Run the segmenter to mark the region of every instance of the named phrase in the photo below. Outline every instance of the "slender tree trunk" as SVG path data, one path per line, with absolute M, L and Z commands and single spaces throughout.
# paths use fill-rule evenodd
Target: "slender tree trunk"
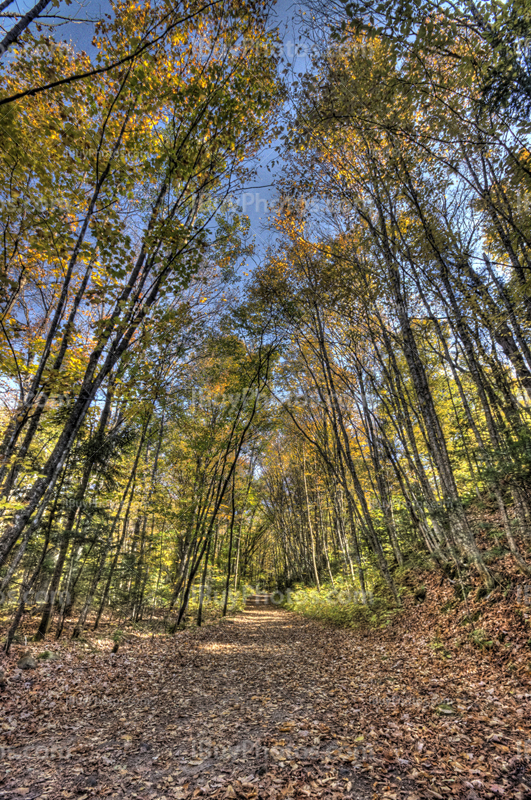
M 302 467 L 303 477 L 303 481 L 305 497 L 305 502 L 308 525 L 308 529 L 311 551 L 311 557 L 313 573 L 318 593 L 321 590 L 319 576 L 316 559 L 316 553 L 314 533 L 312 524 L 306 476 L 306 461 L 304 444 L 302 449 L 303 461 Z
M 202 624 L 203 605 L 206 583 L 207 579 L 208 565 L 210 550 L 211 539 L 209 539 L 205 557 L 205 562 L 203 570 L 200 592 L 198 609 L 197 618 L 197 625 L 199 628 Z
M 229 540 L 227 566 L 227 571 L 224 596 L 224 602 L 222 612 L 222 617 L 225 617 L 227 612 L 230 582 L 232 561 L 233 538 L 235 515 L 236 511 L 235 504 L 235 471 L 233 475 L 231 495 L 231 514 L 229 528 Z
M 39 0 L 17 23 L 4 37 L 4 38 L 0 43 L 0 58 L 8 49 L 18 38 L 31 23 L 45 8 L 52 0 Z M 3 3 L 4 7 L 8 5 L 8 3 Z

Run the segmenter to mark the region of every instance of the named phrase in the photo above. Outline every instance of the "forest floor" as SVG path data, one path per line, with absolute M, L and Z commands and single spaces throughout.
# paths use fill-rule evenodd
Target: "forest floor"
M 429 629 L 415 624 L 415 609 L 397 626 L 364 633 L 333 628 L 276 608 L 258 607 L 206 627 L 181 631 L 174 637 L 135 637 L 113 655 L 94 644 L 64 643 L 57 659 L 41 662 L 35 670 L 16 670 L 16 653 L 4 665 L 7 682 L 0 697 L 1 798 L 74 798 L 133 798 L 167 800 L 197 797 L 251 799 L 352 798 L 356 800 L 402 798 L 531 798 L 530 680 L 502 669 L 488 652 L 440 652 L 431 642 Z

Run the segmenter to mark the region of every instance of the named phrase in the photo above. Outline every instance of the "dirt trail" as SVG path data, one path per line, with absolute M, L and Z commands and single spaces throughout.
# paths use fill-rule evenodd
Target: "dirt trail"
M 132 798 L 170 800 L 192 797 L 298 799 L 305 798 L 434 798 L 531 797 L 525 742 L 531 744 L 527 695 L 518 696 L 512 688 L 486 682 L 482 665 L 444 664 L 421 642 L 390 637 L 380 639 L 328 628 L 279 609 L 258 607 L 207 628 L 182 632 L 172 639 L 138 640 L 115 655 L 93 651 L 40 665 L 36 670 L 12 675 L 3 694 L 1 798 Z M 494 712 L 489 704 L 503 692 L 503 701 Z

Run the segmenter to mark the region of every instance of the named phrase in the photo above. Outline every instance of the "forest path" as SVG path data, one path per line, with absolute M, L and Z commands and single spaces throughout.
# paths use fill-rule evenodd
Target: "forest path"
M 258 607 L 208 627 L 183 631 L 173 638 L 139 640 L 115 655 L 95 651 L 66 656 L 59 662 L 48 662 L 8 683 L 4 696 L 2 765 L 7 769 L 0 785 L 0 798 L 130 798 L 168 800 L 196 797 L 299 800 L 303 798 L 404 798 L 495 797 L 498 791 L 492 789 L 494 761 L 508 758 L 502 720 L 486 711 L 478 729 L 478 713 L 464 715 L 460 709 L 478 696 L 470 681 L 490 691 L 478 670 L 444 670 L 444 663 L 416 641 L 336 630 L 272 607 Z M 509 786 L 506 767 L 500 762 L 505 797 L 526 797 L 519 785 L 526 776 L 521 767 Z M 514 720 L 506 720 L 506 728 L 529 721 L 513 704 Z M 449 714 L 436 710 L 434 704 L 447 698 Z

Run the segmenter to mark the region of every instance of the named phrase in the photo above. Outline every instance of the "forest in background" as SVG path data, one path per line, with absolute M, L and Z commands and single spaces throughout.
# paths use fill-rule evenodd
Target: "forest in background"
M 529 148 L 531 96 L 531 6 L 527 3 L 326 3 L 310 0 L 300 23 L 313 57 L 306 74 L 292 75 L 267 1 L 165 2 L 114 2 L 112 14 L 97 23 L 94 56 L 78 51 L 52 32 L 27 27 L 2 49 L 0 119 L 2 460 L 1 465 L 0 595 L 7 653 L 21 623 L 37 637 L 82 636 L 84 629 L 142 623 L 172 632 L 188 622 L 226 613 L 252 587 L 296 591 L 300 607 L 330 603 L 344 622 L 377 607 L 400 608 L 412 570 L 436 570 L 465 598 L 473 585 L 485 594 L 527 582 L 531 573 L 531 152 Z M 282 169 L 268 223 L 276 242 L 265 254 L 255 247 L 248 218 L 238 203 L 263 153 L 278 137 Z

